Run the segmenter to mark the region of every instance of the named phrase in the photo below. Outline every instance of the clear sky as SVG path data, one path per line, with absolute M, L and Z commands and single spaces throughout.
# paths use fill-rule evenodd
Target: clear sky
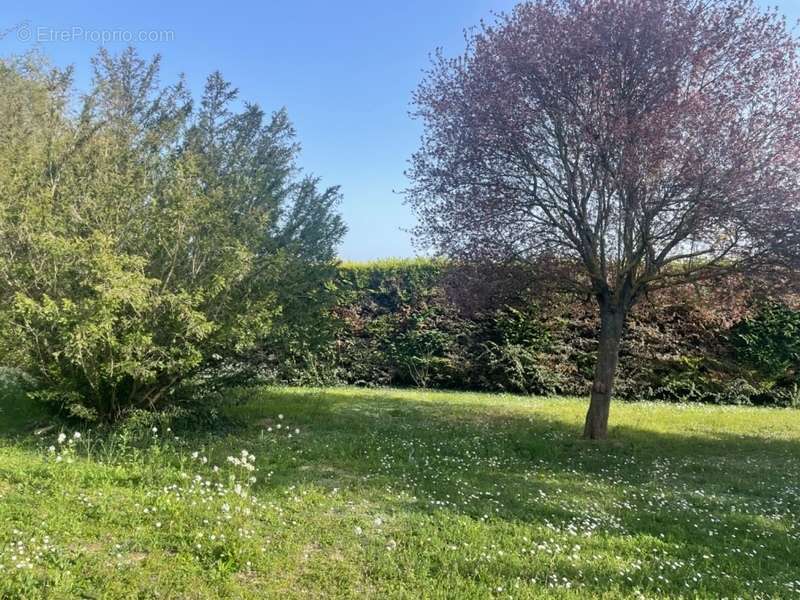
M 184 72 L 191 88 L 198 93 L 208 73 L 218 69 L 241 90 L 241 97 L 270 110 L 286 106 L 298 132 L 303 151 L 300 163 L 305 170 L 321 176 L 325 185 L 341 184 L 344 199 L 341 209 L 350 230 L 341 249 L 341 257 L 355 260 L 415 254 L 407 231 L 414 223 L 413 215 L 397 192 L 406 186 L 403 171 L 419 140 L 420 126 L 408 117 L 410 97 L 428 63 L 428 54 L 439 45 L 452 55 L 463 50 L 463 31 L 494 12 L 510 9 L 514 0 L 269 0 L 258 2 L 173 2 L 166 0 L 84 2 L 4 0 L 0 12 L 0 32 L 24 23 L 24 28 L 0 38 L 0 54 L 5 55 L 37 46 L 58 65 L 75 64 L 79 86 L 85 85 L 89 75 L 89 58 L 101 44 L 100 36 L 114 35 L 122 39 L 104 44 L 114 51 L 125 48 L 127 36 L 151 33 L 162 41 L 138 41 L 134 44 L 145 54 L 161 53 L 165 82 Z M 800 0 L 758 1 L 763 5 L 777 6 L 793 23 L 800 19 Z

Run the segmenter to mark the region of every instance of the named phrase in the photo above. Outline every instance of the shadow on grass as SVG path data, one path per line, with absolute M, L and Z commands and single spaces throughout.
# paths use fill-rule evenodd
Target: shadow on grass
M 662 432 L 621 425 L 615 426 L 611 441 L 593 444 L 579 439 L 580 421 L 551 419 L 513 404 L 494 405 L 490 410 L 471 400 L 438 401 L 435 393 L 423 402 L 401 392 L 377 390 L 373 392 L 250 390 L 251 399 L 231 411 L 243 422 L 241 435 L 275 425 L 279 413 L 306 433 L 300 466 L 279 474 L 265 486 L 296 485 L 299 479 L 311 485 L 369 487 L 379 495 L 392 488 L 417 502 L 396 501 L 395 510 L 466 517 L 478 524 L 487 522 L 531 530 L 568 534 L 576 543 L 625 546 L 630 559 L 647 557 L 647 552 L 664 552 L 688 568 L 704 556 L 718 556 L 718 571 L 735 580 L 789 580 L 800 568 L 800 557 L 789 549 L 800 542 L 800 527 L 790 525 L 794 515 L 800 514 L 800 441 L 714 430 L 713 437 L 692 433 Z M 581 566 L 585 576 L 598 577 L 597 591 L 603 590 L 608 570 L 586 563 Z M 645 575 L 656 578 L 663 570 L 654 559 Z M 738 562 L 744 554 L 769 559 Z M 513 577 L 526 577 L 525 567 L 517 566 Z M 736 591 L 721 578 L 718 590 Z
M 632 453 L 641 456 L 670 458 L 701 457 L 751 458 L 766 455 L 800 460 L 800 434 L 794 441 L 756 434 L 743 434 L 714 429 L 712 437 L 699 432 L 668 433 L 632 427 L 625 424 L 613 424 L 609 440 L 604 442 L 591 442 L 580 439 L 582 423 L 562 420 L 528 410 L 523 397 L 518 397 L 518 404 L 486 406 L 480 403 L 481 398 L 493 398 L 485 394 L 461 394 L 470 401 L 436 400 L 446 393 L 432 391 L 426 401 L 414 400 L 406 392 L 395 390 L 355 390 L 335 388 L 309 391 L 262 388 L 238 390 L 240 400 L 229 412 L 238 419 L 243 431 L 259 427 L 281 412 L 314 427 L 316 431 L 333 432 L 349 435 L 401 429 L 441 437 L 444 428 L 448 433 L 463 437 L 488 434 L 503 434 L 509 437 L 515 452 L 532 457 L 574 450 L 585 455 L 628 456 Z
M 277 495 L 301 485 L 355 491 L 382 513 L 412 520 L 404 525 L 414 528 L 421 516 L 428 523 L 457 522 L 460 531 L 472 530 L 483 545 L 502 530 L 504 539 L 541 541 L 556 537 L 562 545 L 581 544 L 601 558 L 570 562 L 563 552 L 552 559 L 551 572 L 582 579 L 597 596 L 608 591 L 609 558 L 620 557 L 617 566 L 643 560 L 635 577 L 656 579 L 664 573 L 665 556 L 678 566 L 677 575 L 687 580 L 708 555 L 720 563 L 703 567 L 718 578 L 706 597 L 741 596 L 743 587 L 725 579 L 722 573 L 742 581 L 787 581 L 800 569 L 800 557 L 794 549 L 800 542 L 800 528 L 786 523 L 800 512 L 800 441 L 714 430 L 713 437 L 698 433 L 662 432 L 622 424 L 615 427 L 609 443 L 588 443 L 579 439 L 580 416 L 570 409 L 558 417 L 530 410 L 525 399 L 505 399 L 501 403 L 486 395 L 419 393 L 385 390 L 274 390 L 258 388 L 231 391 L 231 398 L 240 401 L 228 411 L 237 424 L 231 431 L 195 433 L 191 448 L 203 446 L 208 436 L 214 436 L 213 444 L 235 452 L 245 448 L 258 454 L 260 467 L 275 474 L 255 485 L 258 493 Z M 481 565 L 504 580 L 541 578 L 541 564 L 509 558 Z M 427 566 L 432 576 L 446 580 L 458 559 L 434 555 Z M 25 409 L 0 422 L 1 435 L 19 435 L 17 426 L 37 417 Z M 631 593 L 637 584 L 614 572 L 616 587 Z M 300 432 L 275 444 L 278 424 Z M 474 573 L 475 562 L 466 561 L 457 568 L 462 573 Z

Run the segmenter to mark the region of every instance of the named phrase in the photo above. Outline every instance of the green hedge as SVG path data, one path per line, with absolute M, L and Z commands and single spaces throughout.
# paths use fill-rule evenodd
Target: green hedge
M 541 394 L 586 394 L 590 386 L 596 345 L 597 312 L 591 299 L 527 288 L 523 285 L 509 286 L 483 302 L 470 302 L 475 282 L 470 283 L 443 262 L 415 259 L 344 264 L 340 266 L 327 340 L 268 365 L 267 376 L 283 382 L 405 386 Z M 779 302 L 760 298 L 754 286 L 690 287 L 650 297 L 635 310 L 628 323 L 620 361 L 617 395 L 628 400 L 655 399 L 668 401 L 797 406 L 800 402 L 796 365 L 800 360 L 800 312 Z M 504 279 L 525 279 L 514 273 Z

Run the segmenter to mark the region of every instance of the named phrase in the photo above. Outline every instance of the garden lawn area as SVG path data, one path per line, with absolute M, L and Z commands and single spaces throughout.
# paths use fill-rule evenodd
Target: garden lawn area
M 579 439 L 587 400 L 401 390 L 248 388 L 229 392 L 235 404 L 209 433 L 144 423 L 109 433 L 57 428 L 36 435 L 31 424 L 42 417 L 19 405 L 22 399 L 6 390 L 0 417 L 0 597 L 5 598 L 470 598 L 679 598 L 800 598 L 800 410 L 620 403 L 612 405 L 610 441 L 592 444 Z

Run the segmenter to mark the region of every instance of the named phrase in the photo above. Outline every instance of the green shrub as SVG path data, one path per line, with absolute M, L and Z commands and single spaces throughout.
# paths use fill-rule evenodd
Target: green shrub
M 332 277 L 336 245 L 344 229 L 333 209 L 338 197 L 336 189 L 318 191 L 316 179 L 297 179 L 294 165 L 297 149 L 291 124 L 283 110 L 268 117 L 254 104 L 234 113 L 237 92 L 217 73 L 209 77 L 201 102 L 193 105 L 181 82 L 162 88 L 158 83 L 158 60 L 146 62 L 130 50 L 115 58 L 102 51 L 95 60 L 94 84 L 76 116 L 71 109 L 81 101 L 72 95 L 69 74 L 43 68 L 34 62 L 0 62 L 0 115 L 3 119 L 0 148 L 0 354 L 37 377 L 42 386 L 35 395 L 84 418 L 113 419 L 134 408 L 151 409 L 174 403 L 193 377 L 208 376 L 227 360 L 243 356 L 256 347 L 291 345 L 300 353 L 303 333 L 313 329 L 312 322 L 327 311 L 325 285 Z
M 550 332 L 534 304 L 522 310 L 507 306 L 495 311 L 482 320 L 483 334 L 489 338 L 478 342 L 476 349 L 477 356 L 475 360 L 479 387 L 483 389 L 532 394 L 550 394 L 558 390 L 562 382 L 557 372 L 549 367 L 548 354 L 552 352 L 554 328 Z
M 753 400 L 755 404 L 788 408 L 800 408 L 800 384 L 795 383 L 785 386 L 775 386 L 757 395 Z
M 410 313 L 399 321 L 397 328 L 386 342 L 391 362 L 400 372 L 400 377 L 408 381 L 417 387 L 428 387 L 432 384 L 445 384 L 452 379 L 452 373 L 457 367 L 457 361 L 453 356 L 457 341 L 457 334 L 451 330 L 452 316 L 440 308 L 423 308 Z
M 782 303 L 770 301 L 761 304 L 755 314 L 734 327 L 730 335 L 738 361 L 759 371 L 764 377 L 775 378 L 783 376 L 791 369 L 796 369 L 800 364 L 800 311 L 794 310 Z

